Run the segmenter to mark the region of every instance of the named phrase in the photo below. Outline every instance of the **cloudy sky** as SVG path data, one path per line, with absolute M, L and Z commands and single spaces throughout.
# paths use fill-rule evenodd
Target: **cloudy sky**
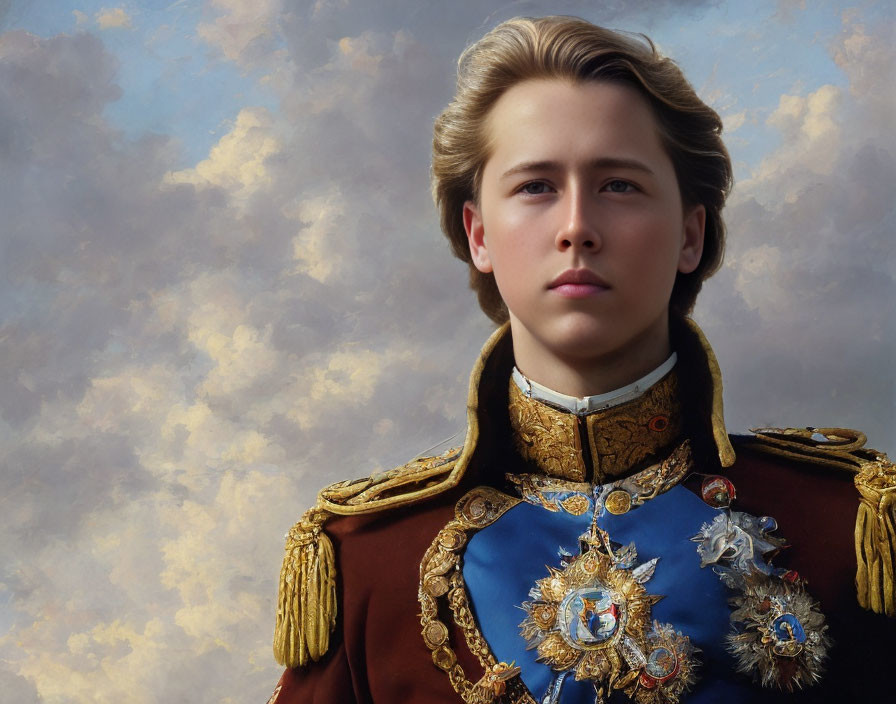
M 738 183 L 727 210 L 730 238 L 726 267 L 703 292 L 696 314 L 717 350 L 725 376 L 729 425 L 734 431 L 767 424 L 859 427 L 880 450 L 896 451 L 894 196 L 894 8 L 887 0 L 844 3 L 806 0 L 541 2 L 366 0 L 0 0 L 0 460 L 0 693 L 14 702 L 264 702 L 279 674 L 270 646 L 283 535 L 322 484 L 400 463 L 462 429 L 466 376 L 490 326 L 465 287 L 466 269 L 450 258 L 428 193 L 428 163 L 432 120 L 451 95 L 457 54 L 500 20 L 521 14 L 574 13 L 613 27 L 646 32 L 682 66 L 700 93 L 723 116 Z

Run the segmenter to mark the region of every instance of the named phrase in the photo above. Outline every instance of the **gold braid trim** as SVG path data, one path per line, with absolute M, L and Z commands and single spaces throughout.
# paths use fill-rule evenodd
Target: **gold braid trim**
M 861 468 L 863 459 L 855 453 L 863 449 L 867 437 L 860 431 L 842 428 L 810 428 L 766 428 L 750 429 L 755 434 L 748 446 L 766 453 L 813 464 L 845 470 L 854 474 Z
M 580 416 L 526 395 L 513 379 L 509 379 L 509 413 L 514 445 L 521 457 L 534 465 L 539 473 L 581 483 L 591 476 L 596 483 L 602 483 L 646 464 L 646 460 L 672 445 L 681 432 L 681 411 L 678 399 L 678 374 L 673 370 L 638 397 L 621 404 Z M 590 449 L 591 466 L 586 465 L 580 430 L 584 431 Z
M 322 509 L 316 507 L 307 511 L 286 536 L 286 551 L 280 576 L 277 615 L 273 648 L 276 662 L 290 668 L 307 664 L 309 660 L 318 661 L 327 650 L 331 631 L 335 625 L 336 613 L 336 572 L 333 546 L 331 540 L 321 529 L 328 516 Z
M 508 510 L 521 501 L 489 487 L 478 487 L 462 497 L 455 507 L 455 516 L 437 535 L 421 561 L 418 597 L 421 607 L 420 615 L 423 639 L 431 653 L 434 664 L 446 673 L 452 686 L 466 704 L 489 704 L 500 702 L 510 704 L 536 704 L 519 677 L 519 669 L 508 663 L 498 662 L 478 628 L 467 598 L 466 588 L 460 568 L 463 550 L 472 534 L 494 522 Z M 483 676 L 475 683 L 469 679 L 457 659 L 445 619 L 449 611 L 463 632 L 468 648 L 476 655 L 484 670 Z
M 365 478 L 338 482 L 323 489 L 318 496 L 318 505 L 328 512 L 339 515 L 366 514 L 414 503 L 446 489 L 445 483 L 454 471 L 463 452 L 463 448 L 453 448 L 437 456 L 418 458 L 400 467 Z
M 865 609 L 896 618 L 896 586 L 894 582 L 894 568 L 896 564 L 896 467 L 885 454 L 864 447 L 866 436 L 859 431 L 841 428 L 809 428 L 803 429 L 785 428 L 768 428 L 754 429 L 755 436 L 749 446 L 767 453 L 821 466 L 850 472 L 860 496 L 855 532 L 855 546 L 857 562 L 856 583 L 858 603 Z
M 713 350 L 699 326 L 690 318 L 684 318 L 689 329 L 696 337 L 704 353 L 708 369 L 712 382 L 712 396 L 711 419 L 712 431 L 720 462 L 722 467 L 729 467 L 734 464 L 736 457 L 728 436 L 724 421 L 723 394 L 723 386 L 720 368 Z

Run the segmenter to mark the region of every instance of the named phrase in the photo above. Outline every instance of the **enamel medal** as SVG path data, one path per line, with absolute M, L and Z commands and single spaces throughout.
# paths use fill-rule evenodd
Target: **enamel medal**
M 702 567 L 711 566 L 723 582 L 733 593 L 730 601 L 734 609 L 731 614 L 732 631 L 726 638 L 727 650 L 734 657 L 737 671 L 754 677 L 762 686 L 791 691 L 816 684 L 820 680 L 831 643 L 824 617 L 814 599 L 807 593 L 804 582 L 796 572 L 772 566 L 771 560 L 787 542 L 772 534 L 777 528 L 777 522 L 770 516 L 757 517 L 729 509 L 726 504 L 715 504 L 706 497 L 714 498 L 718 492 L 704 492 L 704 501 L 723 509 L 710 523 L 705 523 L 694 537 Z
M 541 701 L 545 704 L 557 704 L 568 677 L 593 683 L 597 702 L 603 702 L 614 690 L 622 690 L 638 704 L 677 703 L 680 697 L 695 681 L 695 649 L 687 638 L 670 626 L 651 621 L 651 607 L 664 597 L 649 594 L 645 586 L 655 571 L 658 557 L 638 565 L 635 545 L 620 547 L 611 543 L 609 536 L 592 521 L 589 531 L 581 536 L 579 555 L 561 554 L 561 568 L 552 568 L 530 591 L 531 600 L 521 604 L 527 616 L 519 626 L 528 648 L 537 650 L 538 660 L 550 666 L 555 674 Z

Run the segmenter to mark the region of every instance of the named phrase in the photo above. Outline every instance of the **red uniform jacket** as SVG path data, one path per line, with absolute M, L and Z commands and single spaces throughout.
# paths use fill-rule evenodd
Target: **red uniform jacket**
M 408 702 L 456 704 L 462 700 L 443 671 L 436 667 L 422 637 L 418 596 L 421 559 L 440 529 L 453 517 L 455 503 L 475 485 L 503 486 L 504 472 L 526 470 L 510 445 L 507 415 L 507 384 L 513 357 L 507 334 L 485 351 L 471 384 L 470 422 L 478 427 L 478 440 L 458 485 L 424 501 L 375 514 L 333 517 L 325 526 L 336 550 L 338 614 L 329 649 L 321 661 L 285 671 L 271 700 L 277 704 L 394 704 Z M 855 530 L 859 498 L 850 471 L 772 455 L 752 438 L 732 438 L 737 459 L 728 467 L 719 466 L 718 427 L 713 428 L 712 414 L 715 390 L 710 371 L 713 362 L 688 328 L 674 328 L 673 342 L 678 352 L 686 433 L 694 443 L 695 471 L 726 475 L 737 489 L 736 510 L 774 517 L 790 547 L 775 559 L 775 565 L 797 570 L 826 617 L 833 644 L 822 684 L 788 696 L 756 686 L 756 701 L 852 702 L 894 701 L 891 661 L 896 650 L 896 621 L 863 609 L 857 604 Z M 475 682 L 484 673 L 477 659 L 470 653 L 458 628 L 450 636 L 453 648 L 469 679 Z M 699 493 L 699 483 L 689 478 L 684 485 Z M 749 680 L 732 670 L 731 677 Z

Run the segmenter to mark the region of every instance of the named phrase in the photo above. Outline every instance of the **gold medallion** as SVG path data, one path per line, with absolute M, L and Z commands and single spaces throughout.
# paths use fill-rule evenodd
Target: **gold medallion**
M 631 495 L 627 491 L 620 489 L 616 489 L 608 494 L 604 503 L 606 510 L 612 514 L 617 515 L 625 514 L 630 510 L 632 503 Z
M 582 515 L 587 512 L 590 506 L 590 503 L 587 497 L 581 494 L 574 494 L 560 502 L 561 507 L 567 512 L 576 516 Z

